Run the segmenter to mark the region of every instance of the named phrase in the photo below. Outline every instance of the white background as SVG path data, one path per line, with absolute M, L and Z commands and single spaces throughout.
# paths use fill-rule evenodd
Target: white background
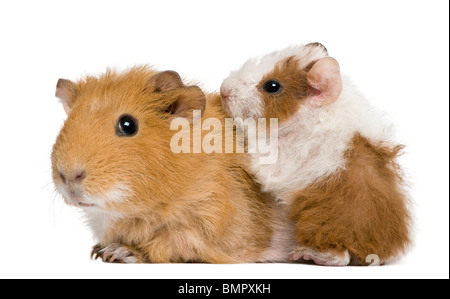
M 449 2 L 445 0 L 407 1 L 392 0 L 362 1 L 285 1 L 281 0 L 235 1 L 44 1 L 0 1 L 0 278 L 320 278 L 449 278 Z M 397 139 L 408 146 L 401 160 L 410 182 L 415 214 L 415 245 L 406 257 L 396 264 L 382 267 L 352 267 L 338 268 L 291 264 L 199 265 L 154 264 L 142 265 L 119 265 L 90 261 L 89 256 L 93 240 L 77 209 L 65 206 L 52 185 L 50 173 L 50 155 L 52 146 L 65 118 L 63 110 L 54 96 L 56 81 L 61 77 L 75 80 L 86 74 L 97 74 L 110 67 L 121 69 L 144 63 L 153 64 L 160 70 L 175 69 L 185 78 L 199 81 L 206 90 L 216 91 L 229 72 L 251 57 L 294 44 L 320 41 L 340 63 L 342 69 L 377 107 L 387 112 L 397 127 Z

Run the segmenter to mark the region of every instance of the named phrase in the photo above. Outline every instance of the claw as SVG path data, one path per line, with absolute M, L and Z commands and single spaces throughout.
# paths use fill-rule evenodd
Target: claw
M 138 259 L 130 253 L 128 249 L 120 244 L 114 243 L 104 247 L 98 245 L 94 246 L 91 254 L 91 258 L 97 259 L 100 257 L 104 262 L 115 263 L 137 263 Z

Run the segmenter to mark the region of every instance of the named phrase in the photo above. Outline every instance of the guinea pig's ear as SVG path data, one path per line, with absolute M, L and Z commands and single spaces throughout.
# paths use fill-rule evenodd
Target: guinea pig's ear
M 164 107 L 164 112 L 175 115 L 179 117 L 187 117 L 192 116 L 193 110 L 199 110 L 204 111 L 206 104 L 206 98 L 202 90 L 197 86 L 188 86 L 184 85 L 178 73 L 174 71 L 166 71 L 156 74 L 149 82 L 153 87 L 153 91 L 159 93 L 168 92 L 172 92 L 173 99 L 170 99 L 169 107 Z
M 175 100 L 171 105 L 171 106 L 167 111 L 179 117 L 191 118 L 193 114 L 193 110 L 200 110 L 202 116 L 206 106 L 206 97 L 202 90 L 197 86 L 184 86 L 179 92 Z
M 338 99 L 342 91 L 342 81 L 339 64 L 336 59 L 329 57 L 325 57 L 314 62 L 309 66 L 309 70 L 307 73 L 307 81 L 309 89 L 309 95 L 308 95 L 310 103 L 315 106 L 325 106 L 331 104 Z
M 151 78 L 149 84 L 153 85 L 154 91 L 155 92 L 165 92 L 173 90 L 184 87 L 186 85 L 184 85 L 180 76 L 177 72 L 169 70 L 169 71 L 160 72 Z
M 305 45 L 305 48 L 311 48 L 309 49 L 319 48 L 323 51 L 324 51 L 325 54 L 328 55 L 328 51 L 326 47 L 322 44 L 318 42 L 312 42 L 314 43 L 309 43 Z
M 69 80 L 63 79 L 59 79 L 57 83 L 56 89 L 55 96 L 59 98 L 67 115 L 69 115 L 73 104 L 74 99 L 76 95 L 76 84 Z

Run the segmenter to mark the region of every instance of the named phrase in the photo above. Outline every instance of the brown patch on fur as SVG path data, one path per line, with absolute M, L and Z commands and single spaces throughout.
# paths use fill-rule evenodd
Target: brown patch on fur
M 278 118 L 278 122 L 281 123 L 295 114 L 299 109 L 302 100 L 306 98 L 308 94 L 308 87 L 306 77 L 307 73 L 303 70 L 299 69 L 298 59 L 293 56 L 282 61 L 275 66 L 273 71 L 264 76 L 257 88 L 261 94 L 264 102 L 265 109 L 265 113 L 264 117 L 269 118 Z M 264 91 L 263 88 L 264 84 L 270 80 L 274 80 L 280 83 L 283 89 L 277 94 L 270 94 Z
M 290 219 L 296 222 L 296 238 L 299 246 L 305 246 L 321 252 L 330 252 L 340 256 L 347 248 L 354 263 L 366 265 L 365 259 L 370 254 L 377 254 L 382 263 L 396 257 L 407 249 L 410 242 L 409 231 L 410 215 L 407 207 L 408 201 L 402 189 L 402 174 L 396 159 L 403 146 L 394 147 L 383 145 L 373 145 L 364 137 L 357 135 L 353 139 L 350 147 L 345 154 L 347 161 L 345 169 L 296 193 L 290 209 Z

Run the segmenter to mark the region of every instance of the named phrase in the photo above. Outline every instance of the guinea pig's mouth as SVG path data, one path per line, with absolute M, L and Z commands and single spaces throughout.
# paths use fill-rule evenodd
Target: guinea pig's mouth
M 128 198 L 129 190 L 126 186 L 122 185 L 118 185 L 114 188 L 109 189 L 111 190 L 104 191 L 99 195 L 93 194 L 82 188 L 73 188 L 65 186 L 61 184 L 56 184 L 56 189 L 62 196 L 67 205 L 83 208 L 88 208 L 92 209 L 94 208 L 103 210 L 108 207 L 110 203 L 122 202 Z
M 78 193 L 72 191 L 68 193 L 70 194 L 69 198 L 71 203 L 75 205 L 77 205 L 81 207 L 94 207 L 95 205 L 96 204 L 88 203 L 86 202 L 83 196 Z
M 79 203 L 78 201 L 78 205 L 82 207 L 91 207 L 96 206 L 94 204 L 90 204 L 86 203 L 80 201 Z
M 72 196 L 71 199 L 74 203 L 81 207 L 91 207 L 95 206 L 95 204 L 87 203 L 83 201 L 83 197 L 76 195 L 74 196 Z

